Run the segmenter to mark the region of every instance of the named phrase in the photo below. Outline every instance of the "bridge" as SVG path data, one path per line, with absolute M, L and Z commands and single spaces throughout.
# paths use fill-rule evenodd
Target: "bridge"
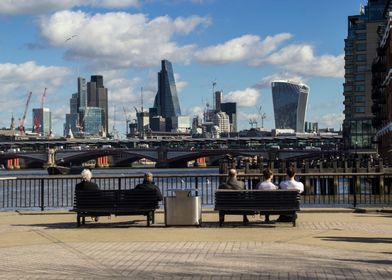
M 209 158 L 211 161 L 220 159 L 227 156 L 234 157 L 242 156 L 243 157 L 258 157 L 264 160 L 273 160 L 277 158 L 284 160 L 296 159 L 301 158 L 305 159 L 314 158 L 319 158 L 325 154 L 336 154 L 337 150 L 298 149 L 256 149 L 248 148 L 230 149 L 226 148 L 214 149 L 198 149 L 192 148 L 188 149 L 172 148 L 168 148 L 163 146 L 156 148 L 114 148 L 110 147 L 104 148 L 68 149 L 63 149 L 55 150 L 51 161 L 56 164 L 65 166 L 74 165 L 80 165 L 91 160 L 95 160 L 98 165 L 123 166 L 129 166 L 133 163 L 142 159 L 146 159 L 156 163 L 156 167 L 186 167 L 188 162 L 202 158 Z M 48 151 L 54 149 L 49 149 L 45 151 L 10 151 L 0 153 L 0 163 L 9 168 L 41 167 L 48 162 L 49 156 Z

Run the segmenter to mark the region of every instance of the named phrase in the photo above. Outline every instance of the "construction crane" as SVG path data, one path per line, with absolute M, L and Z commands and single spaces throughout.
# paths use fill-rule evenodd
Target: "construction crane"
M 38 133 L 39 132 L 40 124 L 40 115 L 38 114 L 37 113 L 34 119 L 34 122 L 33 131 Z M 40 107 L 41 111 L 41 118 L 43 118 L 43 114 L 44 104 L 47 92 L 47 88 L 44 88 L 44 91 L 41 97 Z
M 257 120 L 254 118 L 250 118 L 249 121 L 250 126 L 251 124 L 251 127 L 252 129 L 254 124 L 256 129 L 257 129 Z
M 24 112 L 22 116 L 19 120 L 19 130 L 21 134 L 25 134 L 25 125 L 24 127 L 27 112 L 30 101 L 31 100 L 32 92 L 29 92 L 27 96 L 27 100 L 26 100 Z
M 125 118 L 126 124 L 126 135 L 128 135 L 129 129 L 129 124 L 131 121 L 131 120 L 127 113 L 125 106 L 123 106 L 123 110 Z

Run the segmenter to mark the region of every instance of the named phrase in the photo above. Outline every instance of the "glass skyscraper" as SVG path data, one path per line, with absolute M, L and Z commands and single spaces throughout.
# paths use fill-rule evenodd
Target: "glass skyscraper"
M 165 130 L 170 131 L 171 129 L 171 117 L 180 116 L 181 112 L 178 98 L 174 75 L 171 62 L 167 60 L 162 60 L 161 64 L 162 68 L 158 75 L 158 91 L 155 97 L 154 103 L 153 107 L 157 109 L 157 114 L 165 118 L 167 126 Z
M 280 81 L 279 80 L 271 82 L 272 89 L 273 105 L 274 109 L 275 121 L 275 125 L 276 129 L 292 129 L 298 132 L 304 132 L 305 117 L 307 104 L 307 100 L 309 92 L 309 87 L 305 84 L 288 81 Z
M 49 136 L 52 131 L 52 116 L 49 108 L 36 108 L 38 109 L 33 109 L 33 127 L 37 126 L 36 127 L 35 132 L 37 132 L 41 134 L 42 135 Z

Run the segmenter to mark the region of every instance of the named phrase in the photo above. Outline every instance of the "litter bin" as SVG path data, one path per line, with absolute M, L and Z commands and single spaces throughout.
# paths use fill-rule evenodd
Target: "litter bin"
M 192 190 L 172 190 L 175 192 L 175 196 L 169 197 L 164 197 L 165 217 L 165 222 L 166 226 L 177 225 L 201 225 L 202 220 L 201 213 L 201 200 L 199 196 L 192 196 Z

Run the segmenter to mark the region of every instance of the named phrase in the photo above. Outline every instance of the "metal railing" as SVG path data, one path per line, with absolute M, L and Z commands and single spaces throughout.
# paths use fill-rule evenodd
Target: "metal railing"
M 392 174 L 381 173 L 313 173 L 299 174 L 295 177 L 304 183 L 305 190 L 301 197 L 302 206 L 323 207 L 355 207 L 363 205 L 372 206 L 392 206 Z M 5 211 L 20 209 L 35 209 L 72 208 L 73 202 L 74 187 L 80 180 L 79 176 L 46 176 L 42 177 L 16 177 L 0 178 L 0 210 Z M 154 177 L 155 182 L 161 189 L 163 196 L 174 196 L 174 189 L 189 189 L 201 197 L 203 207 L 212 207 L 214 203 L 214 194 L 221 182 L 225 181 L 227 175 L 158 175 Z M 103 189 L 131 189 L 144 179 L 140 176 L 97 176 L 92 179 Z M 261 174 L 239 175 L 239 179 L 244 181 L 247 189 L 253 189 L 262 177 Z M 275 174 L 273 180 L 276 185 L 285 178 L 284 174 Z

